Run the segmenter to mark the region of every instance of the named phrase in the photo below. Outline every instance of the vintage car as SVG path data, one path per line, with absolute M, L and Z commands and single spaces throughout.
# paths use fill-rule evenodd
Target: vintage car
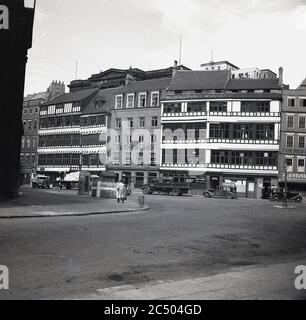
M 203 196 L 206 198 L 218 198 L 233 199 L 237 199 L 237 194 L 236 187 L 234 186 L 220 186 L 213 190 L 209 189 L 204 191 Z
M 284 191 L 278 188 L 274 188 L 276 189 L 272 189 L 271 196 L 271 200 L 274 201 L 284 201 L 285 194 Z M 302 195 L 300 193 L 294 192 L 287 192 L 287 201 L 295 202 L 297 203 L 301 203 L 303 199 Z
M 164 178 L 158 180 L 152 179 L 149 184 L 146 184 L 142 186 L 142 190 L 145 195 L 149 194 L 158 193 L 171 194 L 175 196 L 181 196 L 184 194 L 188 194 L 190 187 L 189 188 L 189 183 L 185 182 L 174 182 L 173 179 L 169 178 Z
M 31 182 L 32 188 L 45 189 L 50 189 L 50 185 L 51 186 L 49 177 L 48 177 L 44 175 L 32 174 L 31 178 Z

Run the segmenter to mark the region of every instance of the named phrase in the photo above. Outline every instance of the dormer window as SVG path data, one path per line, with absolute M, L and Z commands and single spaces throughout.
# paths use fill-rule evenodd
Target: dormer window
M 159 92 L 152 92 L 151 97 L 151 106 L 154 107 L 158 107 L 159 105 Z
M 127 97 L 127 103 L 126 108 L 134 108 L 134 94 L 128 94 Z
M 101 105 L 101 101 L 95 101 L 95 109 L 99 109 Z
M 145 93 L 141 93 L 139 94 L 139 98 L 138 107 L 141 108 L 142 108 L 146 107 L 147 101 L 147 94 Z
M 115 109 L 122 109 L 123 107 L 123 95 L 118 95 L 116 96 Z
M 95 102 L 95 108 L 98 109 L 102 107 L 102 106 L 105 102 L 105 100 L 101 99 L 97 100 Z

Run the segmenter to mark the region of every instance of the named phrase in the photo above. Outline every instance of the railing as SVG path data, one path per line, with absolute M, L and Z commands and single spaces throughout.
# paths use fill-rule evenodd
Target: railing
M 162 143 L 165 144 L 184 144 L 201 143 L 206 143 L 209 141 L 206 139 L 185 139 L 187 140 L 180 139 L 176 139 L 178 140 L 163 140 Z
M 215 164 L 185 164 L 174 164 L 170 163 L 172 164 L 162 164 L 161 167 L 166 168 L 187 168 L 185 169 L 192 168 L 221 169 L 244 170 L 248 170 L 248 171 L 252 170 L 273 171 L 277 171 L 277 167 L 276 166 L 250 165 L 245 165 Z
M 205 164 L 162 164 L 161 167 L 167 168 L 171 167 L 182 168 L 205 168 L 208 166 Z
M 272 170 L 277 171 L 277 166 L 261 165 L 244 165 L 226 164 L 207 164 L 207 168 L 224 169 L 234 169 L 253 170 Z
M 78 149 L 80 148 L 80 144 L 76 144 L 78 145 L 72 145 L 66 146 L 60 145 L 62 146 L 38 146 L 38 149 L 63 149 L 74 148 L 78 148 Z
M 106 127 L 106 123 L 102 124 L 87 125 L 81 124 L 81 129 L 90 128 L 95 128 Z
M 60 129 L 68 129 L 72 128 L 76 129 L 74 128 L 80 129 L 80 125 L 69 125 L 61 126 L 57 126 L 53 125 L 55 126 L 43 127 L 40 126 L 39 128 L 39 131 L 49 130 Z
M 203 112 L 175 112 L 169 113 L 165 112 L 161 115 L 164 117 L 188 117 L 205 116 L 209 115 L 210 116 L 228 116 L 239 117 L 237 116 L 244 117 L 280 117 L 280 113 L 278 112 L 231 112 L 215 111 L 207 112 L 201 111 Z
M 230 116 L 239 117 L 237 116 L 244 117 L 280 117 L 280 113 L 278 112 L 225 112 L 219 111 L 221 112 L 209 112 L 209 115 L 212 116 Z
M 188 117 L 203 116 L 207 116 L 207 112 L 201 111 L 203 112 L 183 112 L 175 113 L 177 112 L 169 113 L 163 113 L 162 117 Z
M 165 144 L 191 144 L 212 143 L 219 143 L 238 144 L 257 144 L 274 145 L 278 145 L 280 141 L 276 140 L 262 140 L 242 139 L 232 139 L 214 138 L 211 138 L 207 139 L 185 139 L 187 140 L 181 139 L 163 140 L 162 143 Z
M 274 145 L 278 145 L 280 141 L 276 140 L 265 140 L 241 139 L 232 139 L 214 138 L 209 138 L 208 141 L 208 143 L 222 143 L 241 144 L 261 144 Z

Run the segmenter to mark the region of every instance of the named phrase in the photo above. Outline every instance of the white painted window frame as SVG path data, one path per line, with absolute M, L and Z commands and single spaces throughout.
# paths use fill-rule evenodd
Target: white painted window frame
M 296 106 L 296 97 L 292 96 L 288 96 L 287 99 L 287 106 L 290 107 L 295 108 Z M 293 100 L 292 99 L 294 100 L 294 106 L 290 106 L 289 104 L 289 100 Z
M 135 106 L 135 94 L 133 93 L 131 94 L 127 94 L 126 108 L 129 109 L 133 109 Z M 130 108 L 129 103 L 129 99 L 130 97 L 134 97 L 133 98 L 132 106 Z
M 300 173 L 305 173 L 306 157 L 304 156 L 297 156 L 297 172 Z M 304 166 L 299 166 L 299 160 L 304 160 Z
M 158 91 L 153 91 L 155 92 L 151 92 L 151 107 L 159 107 L 160 105 L 160 92 Z M 158 100 L 157 105 L 153 105 L 153 97 L 154 95 L 158 95 Z
M 145 92 L 140 92 L 138 96 L 138 108 L 145 108 L 147 105 L 147 93 Z M 141 103 L 141 96 L 145 96 L 145 106 L 141 106 L 140 101 Z
M 286 134 L 286 148 L 294 148 L 295 139 L 295 135 L 293 134 Z M 292 137 L 293 139 L 292 147 L 288 147 L 288 137 Z
M 118 109 L 123 109 L 123 96 L 122 94 L 120 95 L 116 95 L 115 100 L 115 109 L 120 110 Z M 118 98 L 121 98 L 121 101 L 120 108 L 118 108 Z

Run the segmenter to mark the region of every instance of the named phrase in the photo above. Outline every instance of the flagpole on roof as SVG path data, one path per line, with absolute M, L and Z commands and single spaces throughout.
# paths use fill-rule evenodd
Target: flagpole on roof
M 180 37 L 180 43 L 179 58 L 179 65 L 183 64 L 182 63 L 182 40 L 183 38 L 181 34 Z
M 75 80 L 77 80 L 78 74 L 78 60 L 76 60 L 75 73 Z

